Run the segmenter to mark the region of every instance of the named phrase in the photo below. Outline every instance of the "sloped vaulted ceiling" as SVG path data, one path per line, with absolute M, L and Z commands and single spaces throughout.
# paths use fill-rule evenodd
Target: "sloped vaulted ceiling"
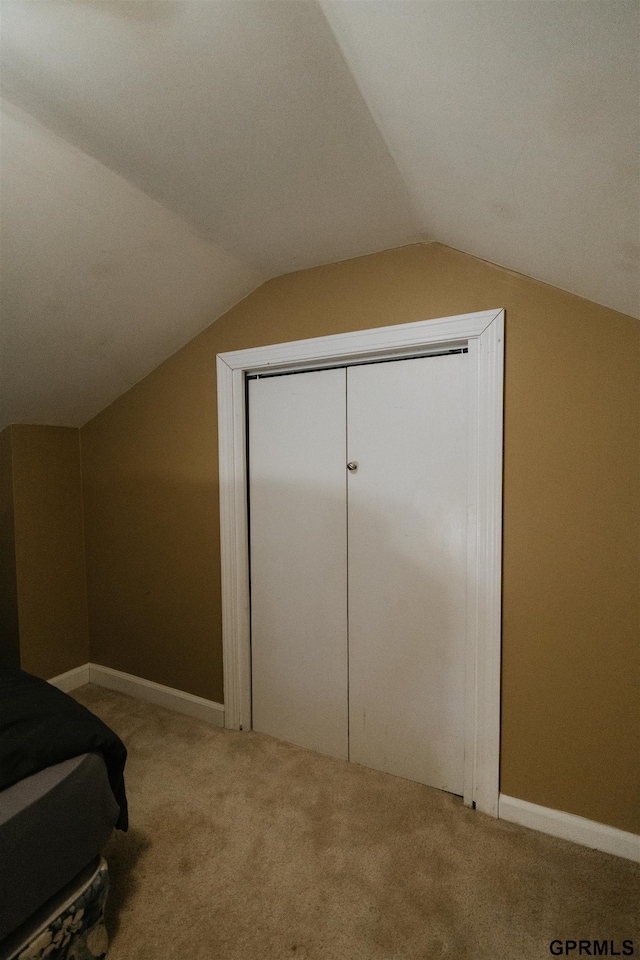
M 83 423 L 265 279 L 280 273 L 420 240 L 438 240 L 634 315 L 638 314 L 638 5 L 632 0 L 509 3 L 479 0 L 325 0 L 114 0 L 107 2 L 4 0 L 3 13 L 3 329 L 2 422 Z

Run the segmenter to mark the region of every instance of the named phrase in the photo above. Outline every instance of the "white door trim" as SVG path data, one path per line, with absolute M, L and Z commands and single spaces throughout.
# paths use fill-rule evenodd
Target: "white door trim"
M 245 376 L 317 368 L 334 365 L 416 355 L 436 350 L 468 346 L 472 371 L 470 451 L 471 475 L 469 527 L 469 599 L 465 752 L 465 802 L 497 817 L 499 789 L 502 483 L 504 310 L 489 311 L 248 349 L 217 355 L 217 368 L 225 726 L 231 729 L 251 729 L 250 623 L 247 496 Z

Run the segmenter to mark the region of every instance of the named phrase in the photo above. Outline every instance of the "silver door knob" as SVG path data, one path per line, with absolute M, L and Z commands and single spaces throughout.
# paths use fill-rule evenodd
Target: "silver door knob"
M 353 472 L 357 471 L 358 467 L 358 462 L 354 461 L 352 461 L 347 464 L 347 469 L 352 472 Z

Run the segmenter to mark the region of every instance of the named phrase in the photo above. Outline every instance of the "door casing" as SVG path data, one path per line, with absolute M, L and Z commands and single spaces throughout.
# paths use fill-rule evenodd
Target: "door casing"
M 464 802 L 490 815 L 498 817 L 500 726 L 501 586 L 504 309 L 495 310 L 229 352 L 217 355 L 218 419 L 225 727 L 243 731 L 251 728 L 251 670 L 246 438 L 246 376 L 297 371 L 394 358 L 418 356 L 435 351 L 467 347 L 469 352 L 469 501 L 468 528 Z

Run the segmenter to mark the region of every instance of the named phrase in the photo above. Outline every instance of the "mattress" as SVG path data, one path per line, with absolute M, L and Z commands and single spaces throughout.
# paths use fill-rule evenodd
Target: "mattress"
M 86 868 L 15 931 L 0 943 L 0 960 L 88 960 L 104 960 L 108 947 L 108 937 L 104 923 L 104 911 L 109 885 L 108 867 L 103 857 L 97 857 Z
M 0 792 L 0 942 L 6 937 L 84 869 L 100 852 L 115 825 L 120 812 L 110 787 L 104 762 L 100 754 L 87 753 L 47 768 Z

